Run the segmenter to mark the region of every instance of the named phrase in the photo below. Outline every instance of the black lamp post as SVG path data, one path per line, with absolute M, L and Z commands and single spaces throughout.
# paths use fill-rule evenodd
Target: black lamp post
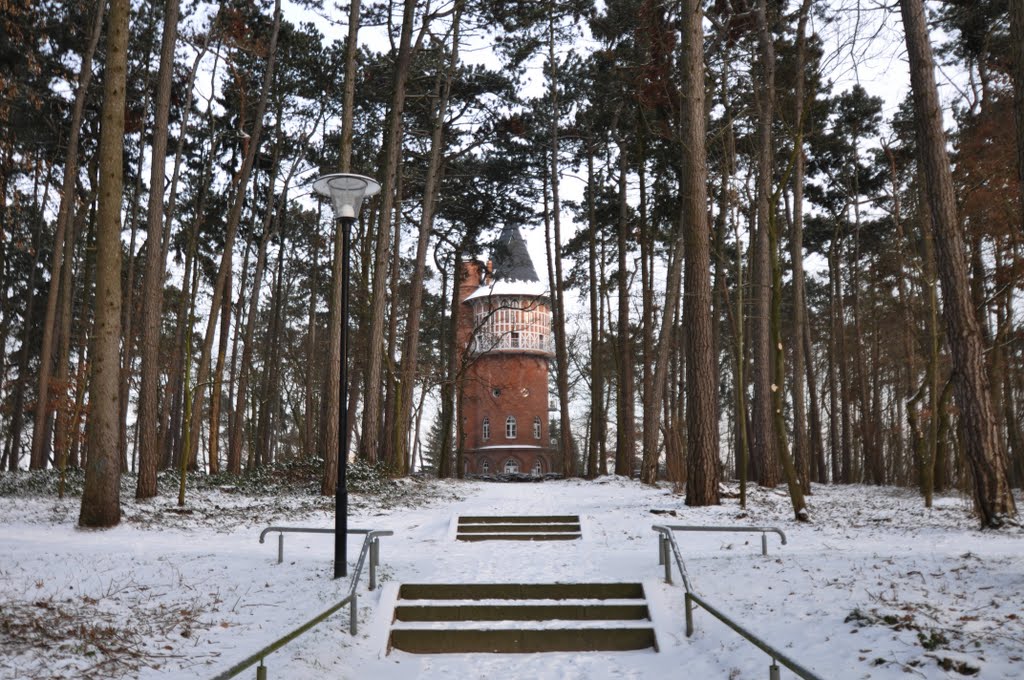
M 347 426 L 347 395 L 348 319 L 350 231 L 359 212 L 363 198 L 377 194 L 381 187 L 376 180 L 364 176 L 345 173 L 323 175 L 314 182 L 313 187 L 316 192 L 331 199 L 334 214 L 340 221 L 343 232 L 341 259 L 340 352 L 338 453 L 335 510 L 334 578 L 347 576 L 347 497 L 346 478 L 347 456 L 346 442 Z

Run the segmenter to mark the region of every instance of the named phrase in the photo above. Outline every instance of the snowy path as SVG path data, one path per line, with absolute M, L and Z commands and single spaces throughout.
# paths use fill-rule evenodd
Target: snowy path
M 1019 528 L 991 534 L 978 531 L 960 498 L 945 495 L 930 512 L 910 490 L 818 486 L 810 499 L 814 524 L 794 525 L 784 493 L 754 489 L 746 512 L 733 499 L 713 508 L 687 509 L 682 497 L 612 477 L 598 482 L 575 481 L 513 484 L 437 482 L 430 506 L 382 508 L 358 496 L 350 527 L 392 529 L 396 535 L 382 540 L 381 590 L 361 593 L 360 634 L 350 637 L 343 612 L 266 659 L 271 679 L 508 678 L 717 678 L 765 680 L 769 658 L 699 609 L 693 638 L 684 637 L 682 587 L 662 584 L 652 523 L 780 525 L 790 540 L 786 547 L 769 534 L 770 557 L 761 557 L 758 534 L 689 534 L 677 536 L 697 592 L 827 679 L 963 678 L 961 671 L 978 670 L 974 677 L 996 680 L 1024 677 L 1024 533 Z M 258 545 L 259 530 L 265 525 L 332 526 L 332 515 L 321 510 L 289 510 L 287 519 L 250 509 L 251 500 L 236 495 L 214 494 L 196 501 L 198 507 L 224 507 L 228 521 L 215 514 L 175 517 L 165 513 L 157 523 L 131 522 L 101 533 L 75 530 L 75 500 L 0 498 L 0 586 L 0 618 L 33 615 L 57 629 L 78 612 L 133 633 L 150 656 L 126 678 L 209 678 L 342 599 L 348 583 L 330 581 L 330 536 L 288 535 L 283 564 L 276 564 L 276 541 Z M 525 582 L 643 581 L 659 639 L 660 652 L 421 656 L 399 652 L 385 655 L 390 597 L 401 582 Z M 576 514 L 581 518 L 583 540 L 544 542 L 463 542 L 453 540 L 457 515 Z M 19 646 L 7 639 L 0 654 L 0 678 L 112 677 L 73 640 L 42 639 Z M 351 538 L 350 557 L 357 556 L 361 538 Z M 137 505 L 128 512 L 154 511 Z
M 347 641 L 356 660 L 345 660 L 343 677 L 382 678 L 599 678 L 671 677 L 680 665 L 681 618 L 669 610 L 669 599 L 681 600 L 681 590 L 659 584 L 655 534 L 649 528 L 657 519 L 643 504 L 638 506 L 634 484 L 615 482 L 580 487 L 576 484 L 478 484 L 470 497 L 439 511 L 414 512 L 382 523 L 397 532 L 381 546 L 388 577 L 396 586 L 382 590 L 381 603 L 365 630 L 365 638 Z M 418 655 L 396 652 L 385 656 L 390 611 L 398 582 L 526 582 L 603 582 L 626 580 L 643 581 L 648 594 L 654 623 L 665 636 L 661 653 L 650 651 L 611 653 L 555 653 L 512 655 Z M 456 518 L 460 515 L 508 515 L 513 514 L 547 515 L 574 514 L 581 516 L 582 540 L 544 542 L 494 541 L 471 543 L 455 541 Z M 321 655 L 322 645 L 336 637 L 325 634 L 323 641 L 312 640 L 289 652 L 288 671 L 282 668 L 280 678 L 308 678 L 324 661 L 308 661 Z M 700 678 L 720 675 L 720 665 L 687 658 L 688 668 Z M 662 503 L 666 492 L 645 490 L 648 504 Z

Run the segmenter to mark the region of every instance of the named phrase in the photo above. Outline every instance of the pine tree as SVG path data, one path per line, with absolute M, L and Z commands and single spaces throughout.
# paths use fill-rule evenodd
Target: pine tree
M 111 527 L 120 522 L 119 401 L 121 318 L 121 215 L 127 58 L 130 5 L 128 0 L 111 0 L 107 24 L 107 48 L 99 157 L 100 174 L 95 305 L 95 326 L 91 356 L 90 411 L 87 427 L 89 450 L 79 524 L 84 527 Z

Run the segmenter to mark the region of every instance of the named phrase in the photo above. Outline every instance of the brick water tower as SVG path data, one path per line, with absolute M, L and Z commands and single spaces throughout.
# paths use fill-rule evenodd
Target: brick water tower
M 504 227 L 489 262 L 472 261 L 462 262 L 463 276 L 460 285 L 460 311 L 459 344 L 466 367 L 460 385 L 462 404 L 462 427 L 465 445 L 465 472 L 470 474 L 524 473 L 538 475 L 554 471 L 554 452 L 550 445 L 548 414 L 548 364 L 553 355 L 548 287 L 541 283 L 518 227 Z

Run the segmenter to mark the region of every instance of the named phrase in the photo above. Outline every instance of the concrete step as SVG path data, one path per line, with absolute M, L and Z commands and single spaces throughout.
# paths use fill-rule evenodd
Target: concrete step
M 608 621 L 649 619 L 647 604 L 530 604 L 505 600 L 506 604 L 468 604 L 400 605 L 395 609 L 395 619 L 399 621 L 492 621 L 561 620 L 566 621 L 601 620 Z
M 404 584 L 399 587 L 390 640 L 390 648 L 418 654 L 441 653 L 520 653 L 583 651 L 620 651 L 656 648 L 656 640 L 642 585 L 638 583 L 577 583 L 477 584 Z
M 655 647 L 654 630 L 649 628 L 615 628 L 537 629 L 520 628 L 512 629 L 479 629 L 461 630 L 439 629 L 393 629 L 391 636 L 391 648 L 415 654 L 458 653 L 525 653 L 591 651 L 623 651 L 645 649 Z
M 491 600 L 495 599 L 508 600 L 562 600 L 567 599 L 582 600 L 633 599 L 645 599 L 642 583 L 613 583 L 599 582 L 597 583 L 536 583 L 514 584 L 507 583 L 435 584 L 401 584 L 398 596 L 400 600 L 430 599 L 435 600 Z
M 494 541 L 498 540 L 505 541 L 539 541 L 562 540 L 576 540 L 582 538 L 580 533 L 488 533 L 484 534 L 457 534 L 456 539 L 462 541 Z
M 578 515 L 536 515 L 506 516 L 459 516 L 457 526 L 456 539 L 463 541 L 484 541 L 505 540 L 524 541 L 547 540 L 575 540 L 582 537 L 580 521 Z
M 459 516 L 459 524 L 496 524 L 533 523 L 579 523 L 579 515 L 516 515 L 514 516 Z
M 457 530 L 459 534 L 476 533 L 488 533 L 492 534 L 505 533 L 534 533 L 557 532 L 572 532 L 579 533 L 581 529 L 581 524 L 529 524 L 522 523 L 518 524 L 481 524 L 459 525 Z

